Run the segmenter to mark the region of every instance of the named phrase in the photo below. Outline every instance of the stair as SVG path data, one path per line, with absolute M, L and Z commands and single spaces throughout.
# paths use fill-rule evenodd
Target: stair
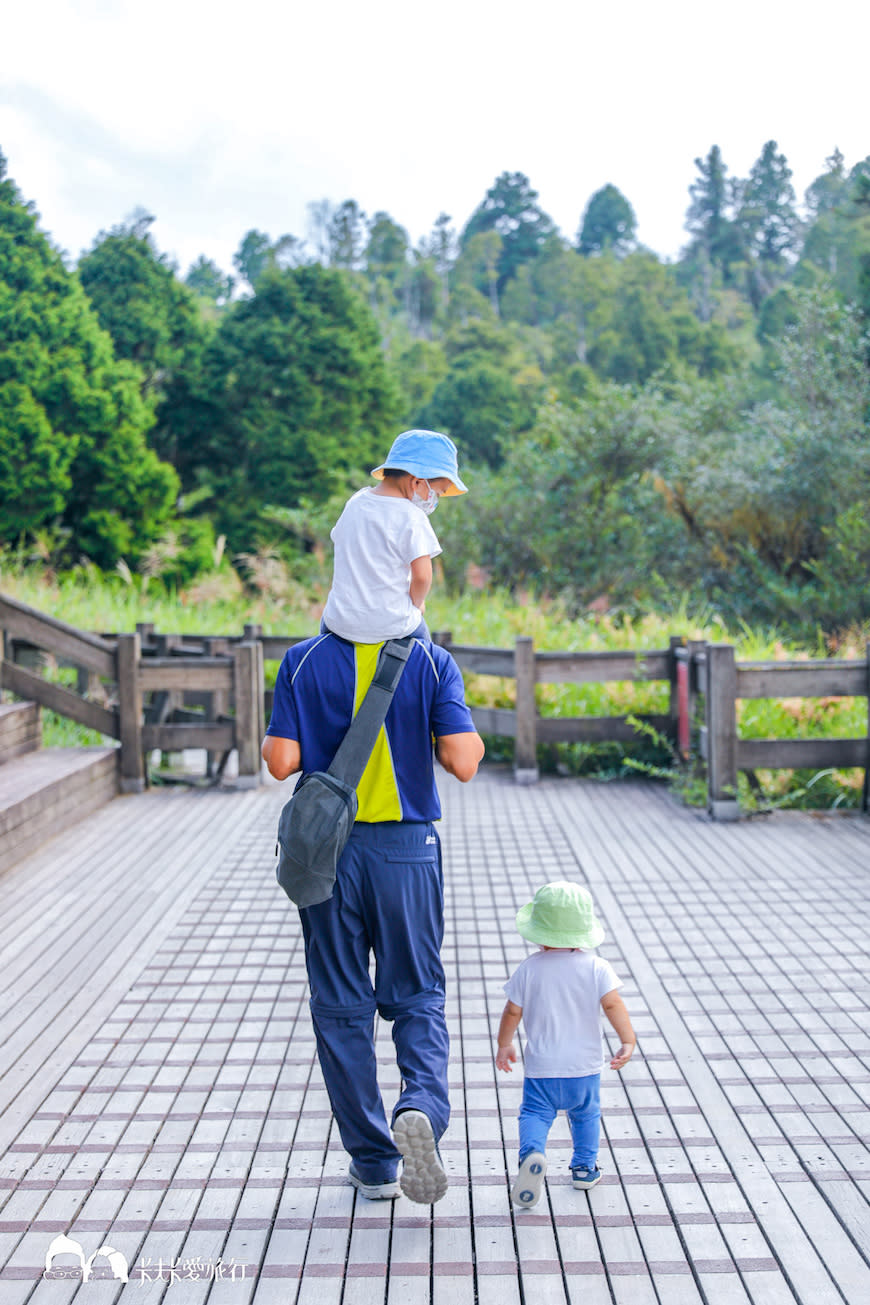
M 119 791 L 118 768 L 119 749 L 111 747 L 42 748 L 40 713 L 36 703 L 0 703 L 0 873 L 11 866 L 74 823 L 112 799 Z

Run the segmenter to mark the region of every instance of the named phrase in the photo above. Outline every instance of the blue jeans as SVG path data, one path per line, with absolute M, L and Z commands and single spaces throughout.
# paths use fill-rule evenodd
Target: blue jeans
M 392 1035 L 403 1083 L 392 1117 L 401 1110 L 416 1109 L 427 1115 L 438 1140 L 450 1119 L 447 1080 L 449 1045 L 445 1013 L 445 983 L 440 951 L 443 935 L 443 882 L 440 841 L 432 823 L 356 823 L 338 865 L 334 894 L 328 901 L 300 910 L 310 990 L 310 1007 L 322 1072 L 342 1141 L 361 1179 L 372 1184 L 394 1181 L 400 1156 L 391 1136 L 378 1083 L 374 1039 L 374 1013 L 392 1022 Z M 370 954 L 377 962 L 374 984 L 369 975 Z
M 565 1110 L 568 1116 L 574 1149 L 569 1167 L 594 1168 L 597 1162 L 600 1133 L 600 1073 L 580 1077 L 566 1078 L 525 1078 L 519 1118 L 519 1161 L 521 1165 L 528 1153 L 535 1151 L 545 1153 L 548 1134 L 559 1110 Z

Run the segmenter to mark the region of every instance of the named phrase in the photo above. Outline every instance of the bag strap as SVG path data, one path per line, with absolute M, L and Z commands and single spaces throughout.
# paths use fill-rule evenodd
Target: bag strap
M 375 674 L 363 700 L 328 769 L 329 773 L 354 788 L 358 786 L 410 654 L 413 636 L 388 640 L 380 652 Z

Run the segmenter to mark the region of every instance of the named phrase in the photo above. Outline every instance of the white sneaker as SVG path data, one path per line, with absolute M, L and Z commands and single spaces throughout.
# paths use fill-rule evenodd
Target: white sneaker
M 521 1165 L 516 1179 L 511 1189 L 511 1197 L 514 1204 L 523 1208 L 530 1209 L 538 1203 L 547 1169 L 547 1158 L 541 1153 L 534 1151 L 526 1155 Z
M 430 1120 L 420 1111 L 409 1109 L 400 1113 L 396 1119 L 392 1130 L 395 1143 L 403 1158 L 403 1167 L 399 1182 L 402 1192 L 412 1201 L 423 1204 L 431 1204 L 439 1200 L 446 1194 L 448 1185 L 447 1176 L 441 1161 Z
M 366 1183 L 357 1173 L 352 1162 L 349 1168 L 349 1183 L 359 1191 L 361 1195 L 370 1200 L 389 1199 L 396 1199 L 401 1195 L 398 1180 L 379 1184 Z

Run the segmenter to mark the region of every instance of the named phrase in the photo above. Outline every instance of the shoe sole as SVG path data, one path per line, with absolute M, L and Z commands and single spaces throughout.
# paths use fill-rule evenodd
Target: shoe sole
M 446 1194 L 448 1185 L 447 1177 L 439 1156 L 431 1124 L 427 1116 L 418 1111 L 409 1110 L 401 1113 L 396 1120 L 392 1130 L 395 1143 L 403 1158 L 403 1167 L 399 1182 L 402 1192 L 412 1201 L 422 1204 L 431 1204 L 438 1201 Z
M 601 1180 L 602 1175 L 600 1173 L 597 1177 L 590 1181 L 578 1180 L 572 1180 L 572 1186 L 577 1190 L 589 1190 L 598 1184 Z
M 515 1205 L 528 1209 L 536 1205 L 539 1199 L 547 1169 L 546 1157 L 542 1153 L 532 1152 L 525 1157 L 511 1190 L 511 1199 Z

